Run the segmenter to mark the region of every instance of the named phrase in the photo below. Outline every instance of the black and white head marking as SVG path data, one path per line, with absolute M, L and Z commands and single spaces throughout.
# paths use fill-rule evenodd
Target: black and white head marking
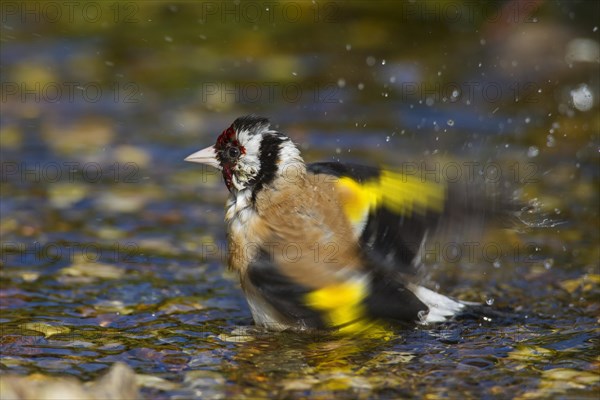
M 252 200 L 256 199 L 256 194 L 266 186 L 272 183 L 285 169 L 289 169 L 290 164 L 303 165 L 303 161 L 297 148 L 287 136 L 271 129 L 268 119 L 251 115 L 236 119 L 228 130 L 221 135 L 216 145 L 218 157 L 223 164 L 229 162 L 229 166 L 223 165 L 225 181 L 230 180 L 230 189 L 239 192 L 250 190 Z M 226 142 L 232 142 L 240 148 L 238 157 L 232 162 L 226 161 L 227 154 L 221 155 L 230 149 Z M 228 172 L 231 176 L 227 176 Z
M 233 222 L 243 222 L 251 217 L 256 199 L 258 193 L 271 185 L 279 178 L 305 171 L 304 163 L 297 148 L 287 136 L 271 128 L 268 119 L 250 115 L 236 119 L 230 127 L 219 138 L 215 147 L 219 161 L 222 167 L 224 179 L 231 194 L 226 207 L 226 219 Z M 239 151 L 234 151 L 236 157 L 230 157 L 228 153 L 231 146 L 239 147 Z

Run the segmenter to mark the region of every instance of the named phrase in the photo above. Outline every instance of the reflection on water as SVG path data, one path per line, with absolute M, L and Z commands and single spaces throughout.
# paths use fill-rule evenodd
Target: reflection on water
M 121 360 L 135 370 L 142 394 L 150 398 L 257 398 L 271 396 L 299 398 L 446 397 L 595 397 L 598 389 L 598 184 L 599 8 L 594 2 L 505 2 L 482 5 L 457 0 L 421 2 L 232 2 L 90 2 L 67 6 L 52 2 L 4 2 L 2 6 L 1 232 L 1 362 L 3 374 L 61 374 L 84 380 L 96 379 Z M 433 259 L 428 284 L 456 297 L 514 309 L 514 317 L 490 321 L 466 320 L 433 327 L 395 327 L 393 338 L 350 338 L 261 332 L 248 327 L 252 319 L 233 275 L 227 271 L 222 205 L 227 195 L 217 171 L 186 164 L 181 160 L 193 150 L 209 143 L 237 116 L 251 112 L 267 116 L 298 143 L 308 161 L 335 159 L 409 167 L 425 160 L 436 160 L 434 174 L 447 178 L 450 173 L 498 174 L 521 197 L 536 200 L 553 226 L 489 233 L 468 253 Z

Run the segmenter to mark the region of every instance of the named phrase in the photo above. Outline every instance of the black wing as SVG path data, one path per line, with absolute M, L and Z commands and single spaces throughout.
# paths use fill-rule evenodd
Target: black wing
M 423 207 L 418 211 L 400 213 L 383 200 L 370 210 L 359 240 L 366 262 L 385 274 L 416 276 L 420 271 L 422 254 L 444 248 L 439 242 L 428 245 L 425 239 L 448 240 L 455 240 L 460 230 L 465 232 L 482 223 L 491 209 L 480 187 L 472 187 L 457 183 L 453 184 L 439 183 L 423 180 L 416 183 L 417 189 L 421 184 L 424 189 L 429 189 L 433 186 L 438 185 L 443 196 L 441 207 Z M 376 183 L 382 178 L 383 169 L 372 167 L 332 162 L 308 164 L 308 171 L 317 174 L 326 174 L 340 178 L 347 177 L 362 185 Z M 397 182 L 398 196 L 407 196 L 401 189 L 404 181 L 396 177 L 402 174 L 395 174 Z M 384 190 L 394 192 L 394 188 L 387 183 Z M 418 191 L 408 195 L 416 198 L 421 195 Z M 442 233 L 446 234 L 451 233 L 452 237 L 443 239 Z M 392 192 L 387 194 L 391 197 L 396 196 Z

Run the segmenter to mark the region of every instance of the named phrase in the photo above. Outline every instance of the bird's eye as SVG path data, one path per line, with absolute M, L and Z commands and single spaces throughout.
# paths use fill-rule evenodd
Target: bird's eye
M 239 148 L 235 147 L 229 147 L 227 150 L 227 156 L 232 159 L 236 159 L 240 156 L 240 152 Z

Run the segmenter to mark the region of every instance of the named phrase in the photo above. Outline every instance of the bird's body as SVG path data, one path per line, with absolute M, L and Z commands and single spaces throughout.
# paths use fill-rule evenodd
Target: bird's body
M 331 329 L 350 332 L 363 331 L 379 321 L 389 320 L 426 323 L 443 321 L 460 313 L 467 305 L 422 287 L 413 281 L 420 263 L 420 249 L 425 239 L 453 214 L 449 210 L 462 194 L 451 192 L 446 184 L 427 181 L 382 169 L 336 163 L 305 164 L 297 148 L 288 137 L 270 128 L 268 120 L 252 116 L 238 118 L 232 126 L 220 135 L 216 145 L 191 155 L 185 160 L 209 164 L 221 169 L 230 194 L 226 207 L 229 248 L 229 266 L 238 273 L 255 322 L 270 329 L 280 330 L 289 328 L 298 330 Z

